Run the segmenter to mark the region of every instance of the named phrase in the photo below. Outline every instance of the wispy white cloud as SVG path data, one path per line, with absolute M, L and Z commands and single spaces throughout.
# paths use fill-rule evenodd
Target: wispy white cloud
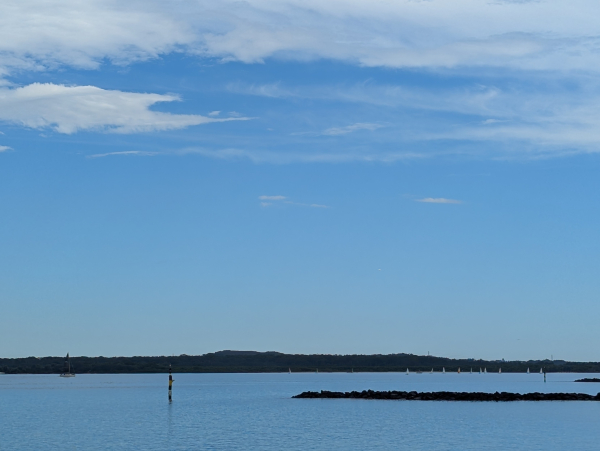
M 303 207 L 314 208 L 322 208 L 326 209 L 331 207 L 325 205 L 318 204 L 312 203 L 312 204 L 289 201 L 287 201 L 283 202 L 286 204 Z
M 244 2 L 233 0 L 133 0 L 126 2 L 111 0 L 3 0 L 0 4 L 0 73 L 20 69 L 37 70 L 64 64 L 84 68 L 97 68 L 105 58 L 119 64 L 156 57 L 174 51 L 251 63 L 274 57 L 304 61 L 319 58 L 335 59 L 365 66 L 410 67 L 450 67 L 481 66 L 560 70 L 581 69 L 600 71 L 600 24 L 592 18 L 600 16 L 600 4 L 595 0 L 572 0 L 568 2 L 545 2 L 458 0 L 405 1 L 369 0 L 330 0 L 326 2 L 315 0 L 248 0 Z
M 196 33 L 192 31 L 190 24 L 173 14 L 169 14 L 166 9 L 175 6 L 172 1 L 163 11 L 158 1 L 143 2 L 134 0 L 125 4 L 112 0 L 91 0 L 83 2 L 76 0 L 3 0 L 0 4 L 0 74 L 15 70 L 38 70 L 65 65 L 87 69 L 97 69 L 104 59 L 108 59 L 119 65 L 155 57 L 176 50 L 182 45 L 191 44 L 196 40 Z
M 261 200 L 267 200 L 276 201 L 285 200 L 286 198 L 286 196 L 276 195 L 272 196 L 266 195 L 263 195 L 259 196 L 260 201 Z
M 7 146 L 4 146 L 0 145 L 0 153 L 3 152 L 10 150 L 11 150 L 11 147 Z
M 228 85 L 229 89 L 278 98 L 306 96 L 430 111 L 474 115 L 471 124 L 458 123 L 450 130 L 431 129 L 420 135 L 413 133 L 411 139 L 523 143 L 535 155 L 562 155 L 570 153 L 600 151 L 600 91 L 597 80 L 600 69 L 600 21 L 600 3 L 595 0 L 573 0 L 569 2 L 510 0 L 483 1 L 479 0 L 430 1 L 346 0 L 246 0 L 132 0 L 124 3 L 116 0 L 3 0 L 0 4 L 0 120 L 38 129 L 48 128 L 64 134 L 84 130 L 123 133 L 175 129 L 222 120 L 244 119 L 233 112 L 221 120 L 216 110 L 206 116 L 162 113 L 150 109 L 158 102 L 178 101 L 178 96 L 103 90 L 92 86 L 70 86 L 38 84 L 15 88 L 9 81 L 11 74 L 60 68 L 64 66 L 96 70 L 106 61 L 121 65 L 154 58 L 174 52 L 229 61 L 259 63 L 271 58 L 301 61 L 328 59 L 361 66 L 440 70 L 450 74 L 475 74 L 479 84 L 464 88 L 419 87 L 363 85 L 298 89 L 277 83 L 257 85 Z M 211 157 L 278 163 L 292 162 L 391 161 L 417 157 L 413 151 L 280 153 L 256 150 L 223 149 L 196 151 Z M 544 90 L 508 89 L 496 86 L 484 74 L 497 73 L 496 68 L 503 68 L 502 76 L 518 73 L 529 80 L 543 80 L 550 75 L 562 80 Z M 341 135 L 370 128 L 327 128 L 324 135 Z
M 546 74 L 537 78 L 515 78 L 501 87 L 492 84 L 472 83 L 460 86 L 437 86 L 431 89 L 420 86 L 390 85 L 372 83 L 332 86 L 303 86 L 288 88 L 279 84 L 277 88 L 283 97 L 289 97 L 372 105 L 385 107 L 386 118 L 386 131 L 397 129 L 401 124 L 392 120 L 395 112 L 410 111 L 419 111 L 419 120 L 403 120 L 402 125 L 411 125 L 403 130 L 398 142 L 421 142 L 439 140 L 484 142 L 504 145 L 513 156 L 533 157 L 596 152 L 600 152 L 600 82 L 595 76 L 581 76 L 566 83 L 563 78 Z M 252 95 L 261 95 L 264 90 L 257 87 L 237 84 L 237 92 Z M 444 126 L 444 119 L 437 115 L 433 120 L 429 115 L 436 113 L 451 113 L 451 120 Z M 312 132 L 301 132 L 293 135 L 318 135 Z
M 321 133 L 324 135 L 333 136 L 349 134 L 350 133 L 361 130 L 366 130 L 373 131 L 384 126 L 379 124 L 369 123 L 357 123 L 342 127 L 335 127 L 326 129 Z
M 181 100 L 176 95 L 136 93 L 102 89 L 94 86 L 71 86 L 35 83 L 24 87 L 0 89 L 0 121 L 10 122 L 37 129 L 50 128 L 60 133 L 70 134 L 83 130 L 90 130 L 114 133 L 132 133 L 176 129 L 208 123 L 248 119 L 242 117 L 221 119 L 189 114 L 175 114 L 153 111 L 148 108 L 159 102 L 169 102 Z
M 327 152 L 319 151 L 310 153 L 306 152 L 281 152 L 265 150 L 230 148 L 218 149 L 199 148 L 195 147 L 177 150 L 171 153 L 179 155 L 185 155 L 194 154 L 221 160 L 240 161 L 247 160 L 255 163 L 278 164 L 305 163 L 335 163 L 358 162 L 377 162 L 390 163 L 398 161 L 404 161 L 428 158 L 432 155 L 408 151 L 387 151 L 381 152 L 377 151 L 367 152 L 344 150 L 337 152 Z
M 301 93 L 296 92 L 296 90 L 282 87 L 281 83 L 251 84 L 240 82 L 228 83 L 225 87 L 226 90 L 233 93 L 275 98 L 286 98 L 299 96 L 306 97 L 306 89 Z
M 281 204 L 291 205 L 304 207 L 317 208 L 329 208 L 329 206 L 313 203 L 311 204 L 295 202 L 288 199 L 286 196 L 278 195 L 271 196 L 267 195 L 262 195 L 257 198 L 261 200 L 260 205 L 262 207 L 269 207 L 274 205 Z M 269 200 L 271 202 L 265 202 Z
M 208 114 L 208 116 L 213 117 L 217 117 L 222 112 L 217 110 L 215 111 L 213 111 Z
M 116 151 L 112 152 L 97 154 L 93 154 L 88 156 L 88 158 L 101 158 L 111 156 L 154 156 L 159 154 L 158 152 L 146 151 Z
M 429 198 L 415 199 L 416 202 L 428 203 L 443 204 L 461 204 L 462 202 L 463 201 L 453 199 L 443 198 L 435 198 L 427 197 Z

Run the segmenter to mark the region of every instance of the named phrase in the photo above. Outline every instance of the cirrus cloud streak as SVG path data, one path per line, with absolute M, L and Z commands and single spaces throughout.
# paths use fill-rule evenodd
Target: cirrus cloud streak
M 462 204 L 463 202 L 459 200 L 444 198 L 433 198 L 429 197 L 427 198 L 417 199 L 414 201 L 424 203 L 445 204 Z

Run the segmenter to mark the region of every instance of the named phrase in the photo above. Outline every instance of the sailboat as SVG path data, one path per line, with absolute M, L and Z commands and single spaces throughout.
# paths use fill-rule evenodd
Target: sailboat
M 59 377 L 75 377 L 75 374 L 71 372 L 70 358 L 68 353 L 65 358 L 64 369 L 63 373 L 59 375 L 61 376 Z
M 480 367 L 479 372 L 480 375 L 482 373 L 482 369 Z
M 460 374 L 460 366 L 458 369 L 458 374 Z
M 407 375 L 409 375 L 409 370 L 407 367 L 406 374 Z
M 430 372 L 430 374 L 433 374 L 433 367 Z
M 471 375 L 473 372 L 471 367 L 470 372 Z
M 530 374 L 530 371 L 528 367 L 527 370 L 527 374 Z
M 543 374 L 543 371 L 541 367 L 540 370 L 540 374 Z
M 499 368 L 499 374 L 501 374 L 501 368 Z
M 487 368 L 484 368 L 484 373 L 487 373 Z
M 445 374 L 445 367 L 443 367 L 442 373 Z
M 291 374 L 291 368 L 288 369 L 289 374 Z

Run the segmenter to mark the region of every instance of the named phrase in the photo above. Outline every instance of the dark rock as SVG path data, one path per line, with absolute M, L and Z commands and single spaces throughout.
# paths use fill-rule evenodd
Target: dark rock
M 501 402 L 524 401 L 600 401 L 600 392 L 595 396 L 578 393 L 530 393 L 524 394 L 504 392 L 487 393 L 479 392 L 425 392 L 421 393 L 414 391 L 409 392 L 399 391 L 377 391 L 370 390 L 359 392 L 355 391 L 349 392 L 333 392 L 329 391 L 313 392 L 308 391 L 295 396 L 292 398 L 309 399 L 370 399 L 393 400 L 412 400 L 435 401 L 490 401 Z

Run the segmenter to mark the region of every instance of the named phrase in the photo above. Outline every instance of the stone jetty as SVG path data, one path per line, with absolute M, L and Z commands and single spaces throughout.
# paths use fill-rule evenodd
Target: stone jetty
M 493 401 L 497 402 L 520 401 L 600 401 L 600 393 L 593 395 L 577 393 L 528 393 L 524 394 L 504 392 L 487 393 L 481 392 L 429 392 L 383 391 L 363 390 L 365 391 L 339 392 L 326 391 L 314 392 L 308 391 L 292 397 L 302 399 L 357 399 L 380 400 L 447 401 Z

